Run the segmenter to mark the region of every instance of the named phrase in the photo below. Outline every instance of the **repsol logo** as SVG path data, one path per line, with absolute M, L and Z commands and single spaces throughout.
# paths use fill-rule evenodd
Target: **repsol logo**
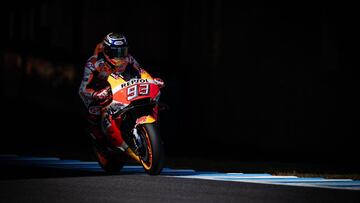
M 120 87 L 121 89 L 132 85 L 134 84 L 143 83 L 148 83 L 148 79 L 131 79 L 131 80 L 127 82 L 120 85 Z

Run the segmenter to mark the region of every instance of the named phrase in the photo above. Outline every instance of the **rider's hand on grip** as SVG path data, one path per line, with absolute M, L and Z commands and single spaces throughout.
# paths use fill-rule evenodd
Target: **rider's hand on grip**
M 112 98 L 111 89 L 112 88 L 109 87 L 102 89 L 98 91 L 95 91 L 93 94 L 93 98 L 98 102 L 99 102 L 100 105 L 103 105 L 108 102 Z
M 164 81 L 160 78 L 154 78 L 154 82 L 161 88 L 165 86 L 165 85 Z

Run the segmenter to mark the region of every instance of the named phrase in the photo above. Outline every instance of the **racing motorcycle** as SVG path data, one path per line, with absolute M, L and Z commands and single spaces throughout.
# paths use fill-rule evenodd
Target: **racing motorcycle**
M 112 118 L 115 122 L 116 126 L 121 133 L 123 139 L 131 150 L 131 154 L 127 154 L 109 142 L 105 144 L 101 144 L 94 142 L 94 151 L 99 164 L 107 172 L 117 172 L 123 167 L 124 163 L 132 160 L 136 163 L 142 165 L 146 173 L 150 175 L 156 175 L 161 173 L 164 161 L 164 150 L 163 143 L 158 130 L 158 112 L 167 108 L 166 104 L 159 103 L 160 94 L 160 90 L 164 85 L 163 81 L 159 78 L 152 78 L 147 72 L 142 71 L 139 77 L 129 78 L 125 79 L 121 77 L 112 74 L 108 78 L 109 90 L 112 97 L 110 104 L 106 108 Z

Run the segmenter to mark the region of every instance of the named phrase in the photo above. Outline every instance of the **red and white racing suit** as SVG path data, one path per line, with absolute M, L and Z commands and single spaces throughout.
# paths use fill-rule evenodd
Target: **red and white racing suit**
M 139 65 L 134 58 L 130 55 L 124 58 L 123 63 L 118 67 L 112 68 L 110 64 L 107 63 L 103 54 L 103 47 L 102 43 L 99 43 L 96 48 L 93 56 L 89 58 L 85 66 L 83 76 L 79 90 L 79 94 L 85 105 L 88 111 L 88 121 L 90 122 L 94 138 L 99 140 L 104 139 L 111 138 L 112 143 L 119 148 L 124 151 L 126 150 L 128 146 L 122 139 L 120 131 L 114 126 L 115 122 L 107 112 L 108 111 L 101 110 L 105 104 L 101 104 L 99 101 L 98 95 L 104 96 L 111 100 L 111 95 L 106 95 L 104 89 L 108 87 L 107 79 L 109 75 L 113 74 L 113 75 L 125 78 L 131 74 L 132 78 L 135 74 L 140 76 L 140 72 L 144 71 Z M 104 138 L 104 133 L 107 138 Z

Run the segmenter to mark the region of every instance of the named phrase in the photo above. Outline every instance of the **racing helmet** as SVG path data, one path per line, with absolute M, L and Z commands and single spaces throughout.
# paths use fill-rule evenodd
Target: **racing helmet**
M 122 59 L 128 55 L 128 44 L 126 39 L 124 35 L 117 33 L 110 32 L 112 33 L 107 34 L 103 41 L 104 49 L 104 55 L 107 61 L 114 66 L 119 66 L 121 65 L 123 60 Z

